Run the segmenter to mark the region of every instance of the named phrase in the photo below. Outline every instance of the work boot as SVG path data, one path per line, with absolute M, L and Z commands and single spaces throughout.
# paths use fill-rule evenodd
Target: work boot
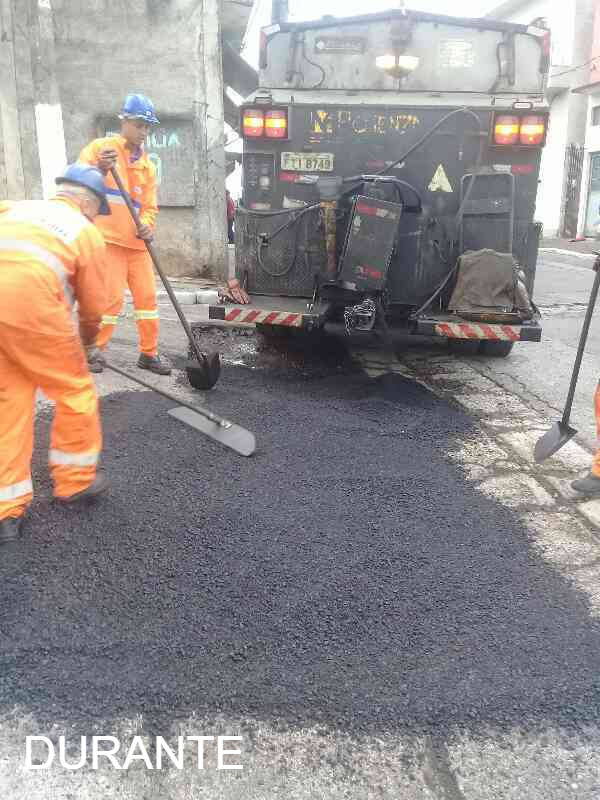
M 143 353 L 141 353 L 138 360 L 137 365 L 140 368 L 148 370 L 159 375 L 171 375 L 171 367 L 166 364 L 159 356 L 149 356 Z
M 20 533 L 22 521 L 22 517 L 8 517 L 0 521 L 0 546 L 14 541 L 18 539 Z
M 58 497 L 55 499 L 64 504 L 75 504 L 93 499 L 108 490 L 109 486 L 109 480 L 104 471 L 98 471 L 95 480 L 87 487 L 79 492 L 67 497 Z
M 586 477 L 573 481 L 571 485 L 573 489 L 581 493 L 589 496 L 596 495 L 600 495 L 600 478 L 590 472 Z
M 99 361 L 92 361 L 94 362 L 88 363 L 88 367 L 91 373 L 100 374 L 98 373 L 103 373 L 104 365 Z

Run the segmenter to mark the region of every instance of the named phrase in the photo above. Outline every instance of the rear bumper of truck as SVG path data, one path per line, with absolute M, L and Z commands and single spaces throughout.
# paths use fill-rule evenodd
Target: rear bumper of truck
M 436 317 L 426 318 L 420 318 L 416 324 L 415 334 L 419 335 L 450 339 L 464 339 L 488 341 L 505 341 L 516 342 L 521 341 L 540 342 L 542 334 L 542 329 L 539 323 L 532 321 L 522 324 L 505 324 L 474 322 L 461 319 L 454 315 L 437 315 Z
M 221 304 L 208 306 L 208 317 L 210 321 L 228 327 L 251 326 L 270 326 L 282 328 L 311 330 L 322 326 L 328 317 L 331 309 L 331 303 L 318 303 L 311 307 L 308 300 L 300 298 L 287 298 L 251 295 L 249 305 Z
M 208 319 L 215 324 L 230 327 L 269 326 L 307 331 L 321 328 L 334 316 L 334 303 L 321 302 L 312 307 L 306 299 L 251 295 L 249 305 L 220 304 L 208 306 Z M 468 321 L 454 315 L 440 313 L 412 321 L 408 320 L 398 323 L 389 323 L 390 329 L 404 334 L 449 339 L 466 339 L 486 341 L 540 342 L 542 334 L 541 325 L 535 321 L 519 324 L 501 324 Z

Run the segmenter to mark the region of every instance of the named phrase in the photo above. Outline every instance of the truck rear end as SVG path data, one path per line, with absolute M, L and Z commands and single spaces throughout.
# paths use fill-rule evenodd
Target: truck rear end
M 532 296 L 540 228 L 534 220 L 540 162 L 549 120 L 544 88 L 548 65 L 549 35 L 547 30 L 487 20 L 464 20 L 416 12 L 394 12 L 300 24 L 278 24 L 262 31 L 260 87 L 242 106 L 243 154 L 243 193 L 236 220 L 236 274 L 251 296 L 252 305 L 211 307 L 210 317 L 228 322 L 311 327 L 343 322 L 347 330 L 400 329 L 408 333 L 446 337 L 458 343 L 470 340 L 490 354 L 506 355 L 515 340 L 540 340 L 541 328 L 534 314 L 504 305 L 481 314 L 461 316 L 448 306 L 459 275 L 461 255 L 472 251 L 511 254 L 515 261 L 515 286 L 519 276 Z

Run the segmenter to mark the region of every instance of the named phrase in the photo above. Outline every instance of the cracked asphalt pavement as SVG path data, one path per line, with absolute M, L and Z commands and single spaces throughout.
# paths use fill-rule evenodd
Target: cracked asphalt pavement
M 169 402 L 107 374 L 99 377 L 105 442 L 103 463 L 112 480 L 110 495 L 81 510 L 57 507 L 52 501 L 46 462 L 48 410 L 39 413 L 34 473 L 37 493 L 21 543 L 0 553 L 0 790 L 9 798 L 260 798 L 430 798 L 448 800 L 599 798 L 600 629 L 585 597 L 535 549 L 519 515 L 482 491 L 447 454 L 481 435 L 475 419 L 401 374 L 386 374 L 372 380 L 335 350 L 325 361 L 306 356 L 286 360 L 268 349 L 257 355 L 251 338 L 242 337 L 226 359 L 220 383 L 207 397 L 211 408 L 254 431 L 259 446 L 252 459 L 242 459 L 167 415 Z M 22 767 L 24 734 L 78 735 L 129 731 L 166 736 L 174 730 L 242 732 L 245 769 L 234 777 L 184 772 L 166 776 L 134 769 L 126 773 L 25 772 Z M 134 335 L 130 324 L 112 349 L 117 364 L 134 360 Z M 167 319 L 162 330 L 166 348 L 181 352 L 181 336 Z M 164 384 L 190 398 L 179 374 Z

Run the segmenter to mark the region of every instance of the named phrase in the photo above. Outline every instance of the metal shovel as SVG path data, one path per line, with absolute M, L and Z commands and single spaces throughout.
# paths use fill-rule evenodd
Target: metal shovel
M 103 360 L 104 367 L 178 404 L 176 408 L 169 410 L 169 414 L 204 434 L 210 438 L 231 449 L 243 456 L 250 456 L 256 450 L 256 442 L 253 434 L 240 426 L 221 417 L 206 409 L 196 407 L 153 385 Z
M 537 441 L 534 450 L 535 462 L 540 463 L 554 454 L 576 435 L 577 431 L 569 423 L 575 392 L 593 313 L 595 306 L 600 285 L 600 254 L 596 252 L 597 258 L 594 264 L 595 276 L 580 337 L 577 354 L 574 365 L 567 399 L 563 414 L 562 419 L 554 424 L 552 428 Z
M 205 354 L 200 351 L 189 324 L 184 314 L 168 279 L 160 266 L 157 256 L 152 245 L 149 241 L 144 240 L 148 252 L 175 309 L 189 341 L 191 351 L 198 361 L 187 361 L 185 367 L 189 382 L 195 389 L 206 390 L 211 389 L 219 379 L 220 373 L 220 358 L 218 353 Z M 112 167 L 110 172 L 137 227 L 139 230 L 141 223 L 138 214 L 132 202 L 128 193 L 125 189 L 116 168 Z

